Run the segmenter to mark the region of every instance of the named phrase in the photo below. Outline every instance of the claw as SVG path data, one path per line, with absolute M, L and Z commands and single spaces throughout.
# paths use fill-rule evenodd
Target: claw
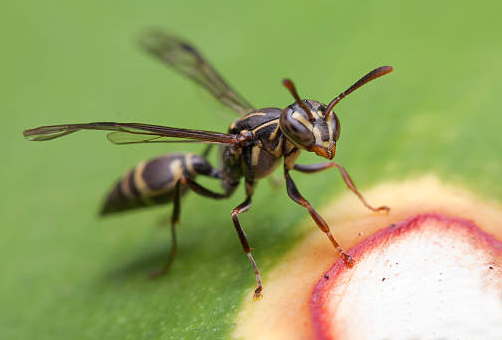
M 261 293 L 263 289 L 263 288 L 264 287 L 260 286 L 255 290 L 253 297 L 254 302 L 255 301 L 260 299 L 264 296 Z

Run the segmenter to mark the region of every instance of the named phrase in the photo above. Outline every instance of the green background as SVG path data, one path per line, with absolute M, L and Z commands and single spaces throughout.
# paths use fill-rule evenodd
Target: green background
M 2 182 L 0 256 L 0 339 L 227 339 L 243 297 L 254 287 L 254 276 L 233 229 L 229 211 L 243 200 L 242 188 L 230 200 L 219 202 L 190 195 L 183 200 L 182 221 L 179 229 L 180 253 L 168 278 L 151 282 L 146 274 L 162 265 L 169 251 L 169 229 L 157 226 L 160 218 L 171 212 L 171 206 L 104 219 L 96 217 L 101 199 L 116 179 L 138 162 L 172 150 L 201 151 L 201 146 L 157 145 L 114 146 L 99 132 L 79 133 L 54 142 L 30 143 L 23 140 L 21 132 L 26 128 L 59 123 L 101 121 L 143 122 L 179 127 L 224 131 L 235 117 L 190 82 L 142 53 L 136 46 L 137 35 L 149 27 L 161 27 L 191 40 L 235 88 L 258 107 L 285 106 L 293 101 L 280 82 L 285 76 L 295 80 L 301 96 L 327 102 L 365 73 L 379 65 L 393 65 L 396 71 L 351 95 L 336 108 L 343 127 L 337 157 L 363 191 L 378 182 L 433 172 L 449 183 L 462 185 L 486 197 L 502 201 L 501 171 L 502 131 L 501 99 L 502 87 L 501 1 L 374 1 L 307 2 L 235 1 L 3 1 L 0 7 L 0 98 L 2 161 L 0 172 Z M 260 268 L 265 274 L 302 234 L 297 222 L 308 217 L 305 211 L 288 199 L 283 186 L 276 191 L 264 180 L 256 192 L 253 209 L 241 218 Z M 338 173 L 328 171 L 317 175 L 293 174 L 301 191 L 318 207 L 333 196 L 346 192 Z M 301 162 L 319 161 L 315 156 L 301 155 Z M 218 189 L 218 183 L 203 182 Z

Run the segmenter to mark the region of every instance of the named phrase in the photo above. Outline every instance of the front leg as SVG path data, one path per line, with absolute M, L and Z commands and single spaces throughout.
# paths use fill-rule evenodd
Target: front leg
M 390 208 L 386 206 L 381 206 L 376 208 L 368 204 L 366 200 L 358 190 L 347 172 L 340 164 L 333 162 L 327 162 L 323 163 L 319 163 L 310 165 L 303 165 L 295 164 L 292 169 L 305 173 L 314 173 L 322 171 L 329 168 L 337 168 L 340 172 L 345 183 L 349 189 L 355 193 L 363 204 L 369 209 L 376 212 L 381 211 L 389 212 Z
M 287 155 L 285 159 L 284 170 L 284 175 L 286 180 L 287 192 L 290 198 L 307 209 L 309 213 L 319 228 L 324 232 L 340 255 L 345 263 L 349 266 L 353 266 L 354 261 L 350 255 L 346 254 L 342 248 L 332 235 L 329 227 L 325 220 L 323 219 L 311 205 L 299 192 L 296 186 L 289 173 L 292 163 L 290 158 L 289 160 Z

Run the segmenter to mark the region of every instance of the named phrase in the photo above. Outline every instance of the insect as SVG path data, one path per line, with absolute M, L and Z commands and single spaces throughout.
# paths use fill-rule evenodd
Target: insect
M 24 136 L 30 141 L 46 141 L 68 135 L 81 130 L 100 130 L 111 131 L 106 136 L 114 144 L 193 142 L 210 144 L 203 155 L 189 153 L 167 154 L 140 164 L 122 177 L 108 195 L 102 210 L 103 215 L 148 206 L 173 202 L 171 222 L 172 248 L 167 261 L 163 267 L 151 275 L 158 276 L 167 272 L 176 254 L 177 244 L 175 227 L 180 218 L 180 197 L 190 190 L 202 196 L 217 199 L 229 198 L 236 190 L 241 180 L 244 179 L 246 199 L 231 211 L 232 221 L 244 251 L 252 264 L 257 282 L 254 298 L 260 297 L 263 287 L 260 274 L 244 231 L 239 221 L 239 215 L 249 210 L 255 186 L 259 180 L 269 175 L 278 165 L 282 157 L 287 191 L 290 198 L 307 209 L 317 226 L 324 232 L 346 264 L 353 265 L 354 261 L 342 248 L 333 236 L 327 223 L 300 193 L 289 173 L 293 170 L 305 173 L 313 173 L 332 168 L 337 168 L 349 189 L 355 193 L 366 207 L 373 211 L 388 211 L 389 207 L 383 206 L 375 208 L 369 204 L 359 192 L 345 169 L 339 164 L 332 161 L 340 134 L 340 122 L 333 109 L 343 98 L 366 83 L 392 71 L 392 66 L 379 67 L 368 73 L 326 105 L 314 100 L 301 100 L 292 81 L 287 79 L 282 82 L 296 101 L 284 109 L 276 108 L 255 109 L 224 80 L 195 48 L 179 38 L 157 31 L 146 34 L 141 40 L 141 45 L 153 56 L 190 78 L 208 91 L 219 101 L 242 116 L 230 125 L 227 133 L 134 123 L 99 122 L 92 123 L 44 126 L 24 131 Z M 312 152 L 331 161 L 311 165 L 302 165 L 294 163 L 302 150 Z M 222 187 L 222 193 L 209 190 L 196 182 L 196 176 L 205 176 L 220 180 Z M 213 167 L 205 157 L 213 144 L 220 145 L 220 167 Z

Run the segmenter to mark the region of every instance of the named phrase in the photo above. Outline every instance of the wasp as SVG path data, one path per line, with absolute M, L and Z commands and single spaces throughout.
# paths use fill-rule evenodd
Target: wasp
M 331 161 L 335 157 L 336 146 L 340 136 L 340 122 L 333 109 L 343 98 L 365 84 L 392 71 L 392 66 L 382 66 L 368 73 L 335 98 L 327 105 L 314 100 L 301 99 L 292 81 L 286 78 L 283 83 L 296 101 L 285 108 L 270 108 L 256 109 L 226 82 L 196 48 L 179 38 L 159 31 L 153 31 L 144 35 L 140 41 L 143 48 L 153 56 L 194 81 L 209 92 L 220 102 L 241 115 L 230 126 L 227 133 L 135 123 L 101 122 L 44 126 L 23 131 L 24 136 L 30 141 L 47 141 L 68 135 L 81 130 L 108 130 L 107 138 L 114 144 L 194 142 L 210 144 L 202 156 L 190 153 L 167 154 L 139 164 L 120 179 L 108 195 L 101 211 L 102 216 L 128 210 L 169 203 L 173 204 L 171 223 L 172 247 L 167 261 L 163 267 L 151 275 L 156 277 L 167 272 L 177 252 L 176 227 L 180 217 L 180 197 L 190 190 L 202 196 L 215 199 L 230 198 L 244 178 L 246 199 L 231 211 L 231 218 L 243 249 L 250 261 L 255 273 L 257 284 L 254 294 L 255 299 L 260 297 L 263 289 L 262 280 L 245 233 L 239 221 L 239 215 L 250 209 L 254 190 L 259 180 L 270 175 L 282 158 L 287 193 L 292 200 L 307 209 L 315 223 L 328 238 L 345 263 L 350 266 L 355 262 L 342 248 L 331 233 L 328 224 L 301 194 L 289 173 L 294 170 L 304 173 L 313 173 L 332 168 L 338 169 L 345 183 L 358 197 L 363 204 L 372 211 L 389 211 L 387 206 L 375 207 L 369 205 L 354 184 L 346 170 L 339 164 Z M 330 161 L 309 165 L 303 165 L 295 163 L 302 150 L 313 152 Z M 206 176 L 220 181 L 223 192 L 216 192 L 203 186 L 196 181 L 198 176 Z M 214 167 L 207 159 L 208 150 L 215 144 L 220 146 L 220 166 Z

